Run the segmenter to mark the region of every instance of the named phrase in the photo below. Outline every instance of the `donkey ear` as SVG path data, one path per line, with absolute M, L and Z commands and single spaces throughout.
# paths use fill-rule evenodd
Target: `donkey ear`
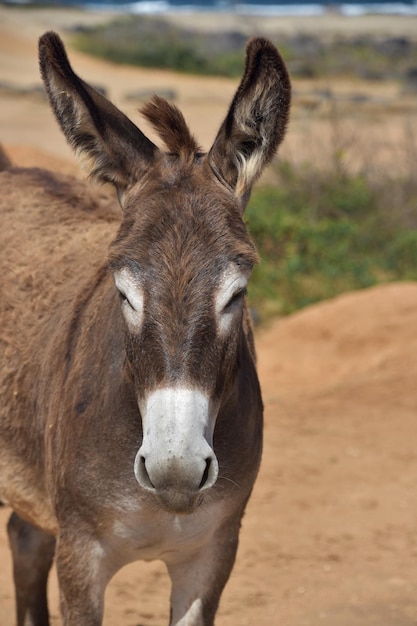
M 242 202 L 248 197 L 252 185 L 259 176 L 266 165 L 272 158 L 278 146 L 284 138 L 289 115 L 291 96 L 291 85 L 289 75 L 284 62 L 274 45 L 266 39 L 254 38 L 247 44 L 245 71 L 228 113 L 220 129 L 208 156 L 211 167 L 222 182 L 226 184 Z
M 138 179 L 152 162 L 158 149 L 130 120 L 103 96 L 77 76 L 71 68 L 64 46 L 58 35 L 53 32 L 48 32 L 39 39 L 39 58 L 41 73 L 50 102 L 56 117 L 68 141 L 82 160 L 86 162 L 89 174 L 102 182 L 111 182 L 121 192 Z

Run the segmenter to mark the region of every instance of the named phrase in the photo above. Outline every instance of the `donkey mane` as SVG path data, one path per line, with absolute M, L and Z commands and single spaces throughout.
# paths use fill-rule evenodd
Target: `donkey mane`
M 155 95 L 152 100 L 146 103 L 141 109 L 142 115 L 148 120 L 160 137 L 169 151 L 174 154 L 179 156 L 181 160 L 188 161 L 193 160 L 196 154 L 202 150 L 190 131 L 181 111 L 178 108 L 159 96 Z

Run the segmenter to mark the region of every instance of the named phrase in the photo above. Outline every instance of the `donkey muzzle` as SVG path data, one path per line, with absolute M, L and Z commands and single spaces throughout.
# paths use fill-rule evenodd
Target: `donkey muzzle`
M 199 505 L 203 498 L 204 492 L 215 484 L 218 476 L 218 462 L 212 447 L 212 441 L 215 419 L 215 411 L 210 410 L 211 400 L 199 390 L 182 388 L 167 388 L 154 391 L 149 395 L 144 403 L 140 403 L 143 426 L 143 441 L 135 459 L 134 469 L 136 478 L 141 487 L 155 496 L 165 510 L 175 513 L 190 513 Z

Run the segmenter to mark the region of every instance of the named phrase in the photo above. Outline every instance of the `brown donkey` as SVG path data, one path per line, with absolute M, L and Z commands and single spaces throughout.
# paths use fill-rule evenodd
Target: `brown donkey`
M 166 564 L 172 583 L 170 625 L 212 626 L 220 596 L 234 563 L 241 519 L 258 470 L 262 444 L 262 404 L 244 293 L 257 255 L 242 218 L 252 184 L 272 157 L 285 132 L 290 104 L 290 81 L 283 61 L 272 43 L 259 38 L 249 42 L 245 72 L 228 113 L 208 154 L 201 153 L 179 110 L 157 97 L 142 112 L 157 130 L 168 151 L 159 150 L 131 121 L 73 72 L 59 36 L 49 32 L 40 39 L 40 67 L 50 102 L 65 136 L 97 180 L 114 184 L 122 211 L 122 223 L 109 195 L 80 181 L 41 170 L 6 167 L 0 175 L 0 256 L 2 261 L 0 316 L 0 499 L 14 509 L 7 529 L 13 554 L 18 626 L 47 626 L 46 579 L 55 554 L 64 626 L 99 626 L 102 622 L 105 587 L 117 570 L 131 561 L 159 559 Z

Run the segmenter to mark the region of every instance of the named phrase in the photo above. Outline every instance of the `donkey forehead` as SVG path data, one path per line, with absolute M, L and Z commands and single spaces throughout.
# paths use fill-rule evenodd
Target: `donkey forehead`
M 197 154 L 187 160 L 178 155 L 159 153 L 148 173 L 128 190 L 122 203 L 123 209 L 136 214 L 138 219 L 147 218 L 147 211 L 151 220 L 158 212 L 167 214 L 168 219 L 178 219 L 191 213 L 203 215 L 203 211 L 215 211 L 219 216 L 239 211 L 237 202 L 232 193 L 217 179 L 207 161 L 206 155 Z
M 236 202 L 229 192 L 218 184 L 208 184 L 197 167 L 197 174 L 192 169 L 188 173 L 177 174 L 176 182 L 154 179 L 147 184 L 132 189 L 125 204 L 125 216 L 117 238 L 112 247 L 112 267 L 122 267 L 128 259 L 145 273 L 170 275 L 179 268 L 187 275 L 214 274 L 220 275 L 227 264 L 234 263 L 248 271 L 257 260 L 256 250 L 250 238 Z

